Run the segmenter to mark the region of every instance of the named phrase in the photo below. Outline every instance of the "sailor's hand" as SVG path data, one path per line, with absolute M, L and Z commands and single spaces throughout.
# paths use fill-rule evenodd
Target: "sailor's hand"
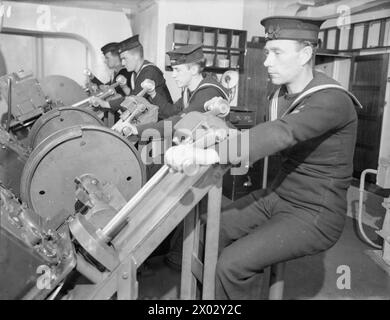
M 116 82 L 119 83 L 120 88 L 121 88 L 125 95 L 125 96 L 129 96 L 131 92 L 131 90 L 127 84 L 127 81 L 125 77 L 121 75 L 120 74 L 117 78 Z
M 129 137 L 133 135 L 137 135 L 138 134 L 138 130 L 137 130 L 136 126 L 135 126 L 131 124 L 126 124 L 122 129 L 122 133 L 125 137 Z
M 122 75 L 118 75 L 115 80 L 115 82 L 119 84 L 122 88 L 122 86 L 127 86 L 127 81 L 126 77 L 125 77 Z
M 94 84 L 92 84 L 90 85 L 91 91 L 92 92 L 96 93 L 99 89 L 98 86 L 99 85 Z
M 95 77 L 91 70 L 87 68 L 84 70 L 84 74 L 87 75 L 90 80 L 91 80 Z
M 149 79 L 145 79 L 141 84 L 142 89 L 145 90 L 146 93 L 153 98 L 154 98 L 156 94 L 155 87 L 155 83 L 154 81 Z
M 95 107 L 101 107 L 106 109 L 110 109 L 110 106 L 108 102 L 98 97 L 97 97 L 94 96 L 89 99 L 90 104 Z
M 177 172 L 182 172 L 190 176 L 194 175 L 198 172 L 199 166 L 209 165 L 220 162 L 220 158 L 218 154 L 214 149 L 210 148 L 206 149 L 194 147 L 193 145 L 189 144 L 181 144 L 183 145 L 174 146 L 168 149 L 165 155 L 165 162 L 170 168 L 172 172 L 179 171 Z
M 126 85 L 122 86 L 121 87 L 126 97 L 130 95 L 131 91 L 131 89 Z

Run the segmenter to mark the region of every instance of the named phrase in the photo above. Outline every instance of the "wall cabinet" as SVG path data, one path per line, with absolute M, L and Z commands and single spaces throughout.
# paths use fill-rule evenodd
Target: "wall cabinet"
M 244 60 L 246 48 L 246 42 L 247 32 L 242 30 L 219 28 L 204 26 L 181 24 L 174 23 L 167 26 L 166 46 L 166 50 L 170 51 L 189 44 L 203 44 L 203 49 L 206 60 L 206 66 L 205 71 L 218 73 L 222 73 L 228 70 L 242 70 L 244 67 Z M 166 70 L 171 70 L 168 60 L 166 66 Z

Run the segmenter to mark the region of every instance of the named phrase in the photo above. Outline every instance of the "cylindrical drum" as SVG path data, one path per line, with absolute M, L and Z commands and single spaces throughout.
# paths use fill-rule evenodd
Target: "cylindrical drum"
M 145 169 L 138 152 L 130 142 L 112 130 L 104 127 L 88 125 L 66 128 L 53 134 L 43 141 L 34 149 L 25 165 L 21 179 L 21 197 L 24 202 L 45 221 L 46 225 L 51 228 L 58 228 L 69 216 L 75 212 L 75 178 L 87 173 L 96 177 L 101 183 L 108 182 L 115 186 L 127 201 L 140 190 L 146 179 Z
M 32 127 L 28 137 L 30 146 L 33 150 L 39 143 L 52 134 L 62 129 L 78 125 L 103 125 L 103 124 L 95 112 L 89 111 L 84 108 L 76 108 L 68 106 L 66 107 L 61 107 L 50 111 L 41 116 L 34 124 Z

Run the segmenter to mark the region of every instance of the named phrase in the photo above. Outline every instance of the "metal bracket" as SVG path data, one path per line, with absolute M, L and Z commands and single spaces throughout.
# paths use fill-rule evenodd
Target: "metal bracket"
M 70 230 L 74 237 L 79 243 L 89 254 L 111 272 L 119 263 L 118 256 L 116 252 L 113 248 L 109 246 L 103 241 L 99 237 L 94 226 L 87 221 L 85 217 L 79 214 L 70 222 L 69 226 Z
M 134 300 L 138 298 L 138 293 L 137 270 L 137 266 L 134 258 L 130 255 L 118 268 L 117 273 L 116 271 L 117 277 L 117 296 L 118 300 Z

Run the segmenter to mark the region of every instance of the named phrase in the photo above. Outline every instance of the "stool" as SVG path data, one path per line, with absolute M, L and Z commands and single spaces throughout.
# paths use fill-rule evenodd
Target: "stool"
M 283 300 L 284 280 L 285 262 L 281 262 L 281 263 L 274 264 L 270 266 L 269 290 L 269 300 Z

